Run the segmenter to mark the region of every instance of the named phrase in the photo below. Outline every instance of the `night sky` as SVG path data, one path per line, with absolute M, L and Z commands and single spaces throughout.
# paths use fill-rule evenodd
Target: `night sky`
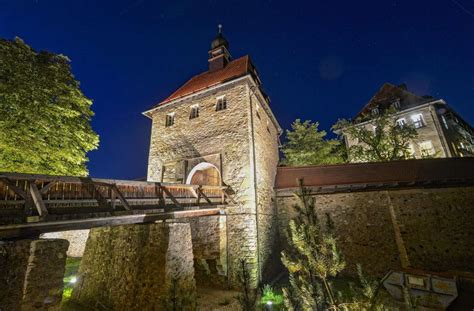
M 271 107 L 284 129 L 296 118 L 320 121 L 322 129 L 328 129 L 339 117 L 351 118 L 385 82 L 399 84 L 406 81 L 409 89 L 420 95 L 428 94 L 444 99 L 470 123 L 474 121 L 474 0 L 337 1 L 164 1 L 142 0 L 87 1 L 71 0 L 0 0 L 0 37 L 10 39 L 19 36 L 35 49 L 65 54 L 72 60 L 73 71 L 86 95 L 94 101 L 92 108 L 95 112 L 93 127 L 100 136 L 100 148 L 90 153 L 89 171 L 92 176 L 129 179 L 145 177 L 151 121 L 140 114 L 163 99 L 192 76 L 207 69 L 207 53 L 219 23 L 223 23 L 223 31 L 230 44 L 230 51 L 234 58 L 249 54 L 259 71 L 265 90 L 272 100 Z

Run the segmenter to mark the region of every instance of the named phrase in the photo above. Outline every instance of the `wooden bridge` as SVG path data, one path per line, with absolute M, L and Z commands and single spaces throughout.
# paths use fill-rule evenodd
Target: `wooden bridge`
M 163 183 L 154 182 L 100 179 L 84 177 L 56 176 L 8 173 L 0 173 L 0 239 L 8 239 L 35 236 L 47 232 L 82 229 L 105 226 L 154 222 L 160 220 L 217 215 L 223 213 L 222 207 L 232 200 L 228 195 L 226 186 L 213 186 Z

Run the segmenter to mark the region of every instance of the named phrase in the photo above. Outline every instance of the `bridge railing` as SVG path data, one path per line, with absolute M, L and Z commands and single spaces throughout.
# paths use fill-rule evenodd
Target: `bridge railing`
M 10 173 L 0 173 L 0 223 L 8 223 L 14 218 L 25 217 L 39 221 L 52 214 L 60 215 L 99 212 L 122 211 L 132 211 L 136 209 L 163 209 L 167 211 L 180 208 L 226 204 L 226 200 L 230 200 L 226 193 L 227 187 L 221 186 L 194 185 L 122 180 L 104 179 L 81 177 L 38 175 Z

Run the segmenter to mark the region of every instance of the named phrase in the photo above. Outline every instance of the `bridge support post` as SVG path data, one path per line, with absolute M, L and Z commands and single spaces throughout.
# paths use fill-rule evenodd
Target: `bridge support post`
M 66 258 L 66 254 L 69 244 L 67 240 L 31 239 L 0 242 L 0 310 L 31 310 L 36 309 L 59 310 L 62 298 L 63 282 Z
M 159 223 L 99 228 L 91 230 L 79 271 L 76 287 L 73 291 L 73 300 L 89 307 L 126 310 L 165 309 L 164 305 L 171 303 L 171 299 L 177 299 L 177 303 L 185 307 L 178 309 L 195 310 L 195 288 L 191 231 L 189 223 L 166 223 Z

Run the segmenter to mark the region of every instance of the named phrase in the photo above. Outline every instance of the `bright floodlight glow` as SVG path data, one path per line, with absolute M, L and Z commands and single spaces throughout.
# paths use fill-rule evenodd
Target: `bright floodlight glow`
M 77 278 L 76 277 L 72 277 L 70 281 L 70 283 L 76 283 L 77 282 Z
M 267 301 L 266 305 L 267 304 L 268 305 L 272 305 L 272 301 Z

